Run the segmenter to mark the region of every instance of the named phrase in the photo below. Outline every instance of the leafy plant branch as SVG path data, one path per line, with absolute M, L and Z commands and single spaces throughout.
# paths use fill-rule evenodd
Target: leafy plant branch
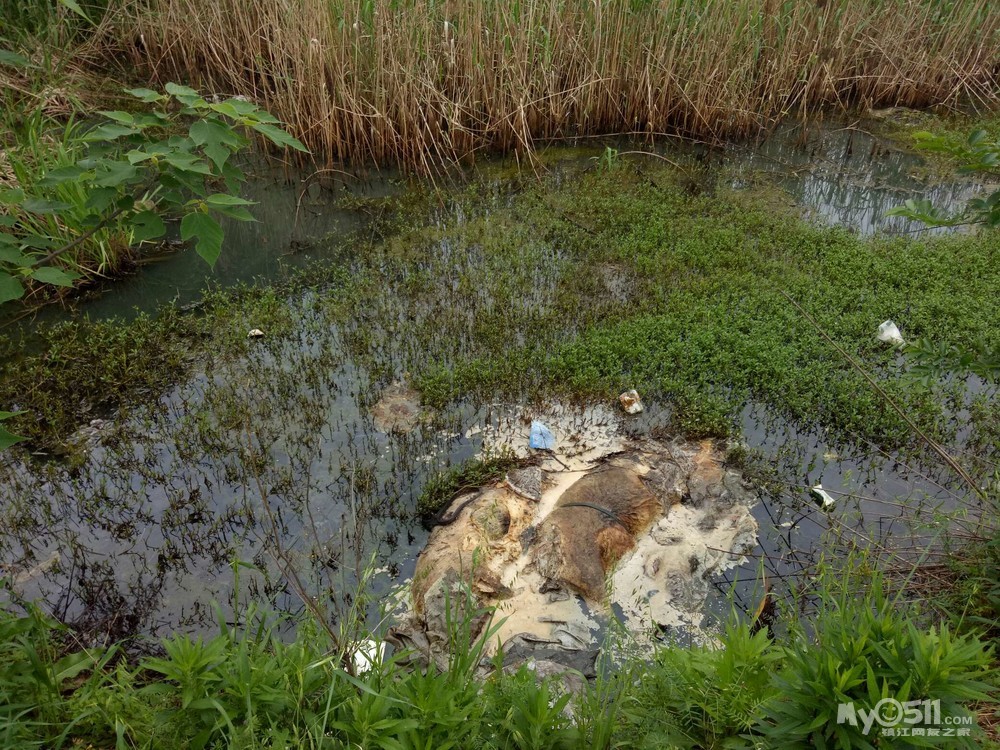
M 248 134 L 257 133 L 272 144 L 305 152 L 305 146 L 281 129 L 278 120 L 249 101 L 239 98 L 211 102 L 189 87 L 168 83 L 163 93 L 145 88 L 128 90 L 141 111 L 105 111 L 89 130 L 66 126 L 54 164 L 43 147 L 40 158 L 16 160 L 15 184 L 0 190 L 0 304 L 22 298 L 32 284 L 71 287 L 89 268 L 85 258 L 73 264 L 66 256 L 109 234 L 119 238 L 126 249 L 159 240 L 167 233 L 167 221 L 178 220 L 182 240 L 195 242 L 196 252 L 213 267 L 221 252 L 224 235 L 221 218 L 252 222 L 254 218 L 247 208 L 253 204 L 238 194 L 247 176 L 234 163 L 234 156 L 252 145 Z M 0 451 L 23 439 L 0 426 Z M 20 412 L 0 412 L 0 423 L 16 416 Z
M 926 199 L 912 199 L 890 210 L 886 215 L 906 217 L 920 222 L 929 227 L 950 227 L 971 224 L 980 224 L 993 228 L 1000 227 L 1000 188 L 987 195 L 970 200 L 963 211 L 952 215 Z M 916 133 L 914 137 L 922 150 L 954 157 L 960 164 L 958 171 L 962 174 L 1000 174 L 1000 141 L 990 139 L 986 130 L 978 129 L 970 134 L 963 143 L 956 144 L 944 136 L 937 136 L 927 132 Z
M 195 250 L 212 266 L 220 255 L 224 235 L 220 217 L 252 222 L 251 202 L 238 195 L 246 178 L 232 157 L 250 146 L 249 133 L 255 132 L 275 145 L 306 152 L 304 145 L 281 129 L 277 120 L 251 102 L 238 98 L 210 102 L 189 87 L 168 83 L 163 93 L 143 88 L 127 91 L 146 112 L 104 111 L 100 122 L 86 131 L 68 130 L 67 152 L 80 155 L 69 163 L 32 173 L 22 169 L 23 184 L 0 191 L 0 304 L 23 297 L 30 282 L 70 287 L 87 269 L 85 264 L 51 264 L 92 240 L 102 230 L 113 229 L 129 248 L 158 240 L 167 233 L 167 221 L 179 219 L 181 238 L 195 242 Z

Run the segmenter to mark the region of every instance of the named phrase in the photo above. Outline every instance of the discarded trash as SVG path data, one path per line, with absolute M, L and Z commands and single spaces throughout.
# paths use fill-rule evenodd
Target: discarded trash
M 355 648 L 352 657 L 355 672 L 359 674 L 370 671 L 372 668 L 381 664 L 384 657 L 385 643 L 368 639 L 359 641 L 355 644 Z
M 810 491 L 815 498 L 820 501 L 821 507 L 825 510 L 831 508 L 835 503 L 835 499 L 827 491 L 823 489 L 821 484 L 817 484 L 810 489 Z
M 252 339 L 261 338 L 265 336 L 264 332 L 260 329 L 254 328 L 249 331 L 247 337 Z
M 405 434 L 411 431 L 420 421 L 422 413 L 419 393 L 407 385 L 404 381 L 399 380 L 394 382 L 384 390 L 381 397 L 372 409 L 375 427 L 385 433 L 396 432 Z
M 634 388 L 619 395 L 619 401 L 626 413 L 632 415 L 637 414 L 642 412 L 644 408 L 638 393 Z
M 536 420 L 531 423 L 529 442 L 529 447 L 535 449 L 551 450 L 554 449 L 556 442 L 555 438 L 551 431 L 541 422 Z
M 523 468 L 515 469 L 507 473 L 505 480 L 506 485 L 514 492 L 520 496 L 533 502 L 540 502 L 542 491 L 542 469 L 536 465 Z
M 897 347 L 903 346 L 905 342 L 896 324 L 890 319 L 883 322 L 878 328 L 877 337 L 880 341 L 891 344 Z

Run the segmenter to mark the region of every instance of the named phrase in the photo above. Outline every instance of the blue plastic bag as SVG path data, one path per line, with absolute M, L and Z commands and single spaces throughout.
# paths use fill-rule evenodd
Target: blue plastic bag
M 554 449 L 556 441 L 554 436 L 550 430 L 540 421 L 534 421 L 531 423 L 529 443 L 530 448 L 537 449 L 550 450 Z

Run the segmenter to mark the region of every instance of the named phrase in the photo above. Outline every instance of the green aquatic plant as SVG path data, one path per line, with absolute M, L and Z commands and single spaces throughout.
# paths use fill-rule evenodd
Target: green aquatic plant
M 922 338 L 907 343 L 903 350 L 912 364 L 908 375 L 914 380 L 927 387 L 948 373 L 971 374 L 994 381 L 1000 378 L 1000 348 L 983 340 L 960 346 L 950 342 Z M 911 135 L 919 148 L 929 153 L 946 156 L 952 163 L 957 163 L 959 174 L 977 174 L 987 178 L 1000 176 L 1000 137 L 993 136 L 984 128 L 976 128 L 964 140 L 958 141 L 948 133 L 917 132 Z M 970 224 L 981 225 L 988 230 L 1000 228 L 1000 188 L 980 197 L 971 199 L 961 211 L 953 214 L 935 206 L 928 199 L 911 199 L 889 211 L 887 215 L 905 217 L 922 223 L 928 227 L 952 227 Z
M 209 639 L 177 635 L 153 644 L 158 654 L 135 661 L 119 658 L 119 648 L 81 649 L 67 629 L 33 609 L 26 613 L 0 612 L 0 741 L 5 747 L 228 748 L 261 747 L 354 747 L 419 750 L 483 747 L 491 750 L 589 748 L 869 747 L 886 743 L 864 728 L 864 718 L 878 700 L 930 700 L 936 712 L 970 731 L 948 741 L 963 748 L 981 740 L 978 727 L 968 723 L 971 704 L 992 692 L 984 683 L 991 652 L 974 637 L 954 635 L 947 627 L 918 626 L 907 609 L 895 606 L 883 593 L 877 578 L 870 592 L 858 592 L 830 582 L 845 573 L 828 567 L 819 577 L 819 610 L 812 633 L 788 611 L 788 631 L 779 642 L 736 621 L 719 633 L 716 645 L 690 648 L 663 643 L 648 661 L 631 654 L 593 682 L 581 680 L 570 690 L 566 677 L 543 678 L 530 663 L 516 670 L 498 668 L 485 678 L 478 673 L 497 626 L 464 592 L 447 623 L 450 644 L 448 669 L 413 662 L 414 653 L 402 652 L 367 663 L 353 675 L 343 670 L 322 627 L 306 615 L 290 620 L 250 608 L 240 628 L 224 625 Z M 477 637 L 472 626 L 485 615 L 488 623 Z M 603 717 L 583 716 L 600 706 Z M 908 739 L 894 738 L 893 746 L 907 746 Z
M 776 695 L 772 674 L 782 665 L 781 649 L 770 640 L 765 628 L 753 634 L 749 624 L 733 622 L 728 625 L 721 639 L 725 647 L 695 646 L 688 648 L 664 648 L 658 651 L 652 664 L 640 668 L 636 688 L 625 703 L 623 712 L 628 730 L 636 737 L 635 747 L 695 746 L 707 748 L 735 747 L 741 744 L 745 735 L 755 735 L 763 706 Z
M 949 746 L 979 747 L 980 731 L 967 705 L 989 699 L 993 690 L 987 681 L 993 650 L 974 635 L 956 635 L 947 624 L 918 627 L 911 610 L 886 592 L 881 575 L 869 569 L 866 576 L 848 575 L 840 580 L 820 575 L 819 610 L 812 625 L 814 637 L 798 636 L 784 650 L 782 668 L 775 680 L 776 695 L 767 707 L 765 719 L 756 727 L 772 745 L 853 748 L 871 748 L 881 744 L 884 728 L 956 729 L 948 738 Z M 919 746 L 933 744 L 933 737 L 916 732 L 911 736 L 893 735 L 893 746 Z M 919 709 L 914 719 L 893 713 L 901 707 Z M 866 586 L 863 597 L 853 587 L 860 585 Z

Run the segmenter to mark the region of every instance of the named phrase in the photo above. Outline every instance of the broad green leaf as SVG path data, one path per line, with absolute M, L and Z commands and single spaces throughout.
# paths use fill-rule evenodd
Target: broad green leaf
M 136 243 L 140 243 L 161 237 L 166 233 L 166 227 L 161 217 L 153 211 L 141 211 L 131 218 L 131 222 L 133 229 L 133 238 Z
M 115 140 L 124 136 L 135 135 L 140 131 L 133 127 L 112 123 L 108 123 L 99 126 L 90 131 L 83 140 L 90 142 L 109 140 Z
M 170 82 L 164 85 L 167 93 L 173 96 L 199 96 L 198 92 L 192 88 Z
M 148 88 L 136 88 L 134 89 L 126 89 L 125 91 L 132 96 L 146 103 L 152 103 L 160 101 L 166 98 L 163 95 L 156 91 Z
M 94 185 L 101 187 L 118 187 L 126 184 L 135 179 L 139 174 L 138 169 L 133 165 L 125 162 L 115 161 L 110 161 L 103 164 L 104 169 L 98 172 L 93 182 Z
M 40 180 L 38 184 L 43 187 L 50 187 L 78 180 L 88 172 L 77 165 L 72 165 L 51 170 Z
M 61 4 L 88 22 L 92 24 L 92 21 L 76 0 L 59 0 L 60 5 Z
M 184 216 L 181 222 L 181 236 L 183 240 L 197 239 L 196 252 L 213 268 L 221 252 L 223 233 L 220 225 L 209 215 L 199 212 L 194 212 Z
M 109 187 L 93 188 L 89 194 L 85 204 L 85 208 L 101 212 L 105 211 L 118 194 L 116 189 Z
M 134 149 L 127 152 L 126 157 L 130 164 L 136 164 L 154 157 L 161 158 L 173 152 L 173 150 L 170 146 L 163 142 L 145 144 L 139 149 Z
M 14 434 L 8 431 L 0 424 L 0 450 L 4 450 L 17 443 L 25 440 L 25 438 Z
M 0 262 L 8 264 L 17 267 L 22 268 L 30 265 L 30 260 L 20 252 L 16 245 L 12 246 L 0 246 Z
M 290 147 L 301 152 L 309 153 L 308 149 L 298 140 L 281 129 L 272 125 L 259 123 L 252 126 L 254 130 L 260 133 L 277 145 Z
M 171 83 L 167 83 L 164 87 L 168 94 L 172 95 L 183 104 L 190 106 L 195 106 L 199 104 L 203 106 L 207 104 L 195 90 L 189 87 Z
M 9 188 L 7 189 L 0 189 L 0 205 L 11 206 L 20 204 L 24 200 L 25 196 L 23 189 L 17 188 Z
M 11 215 L 5 214 L 0 214 L 0 226 L 7 227 L 12 227 L 16 225 L 17 221 L 16 217 Z M 0 239 L 2 239 L 2 235 L 0 235 Z
M 29 198 L 23 201 L 22 206 L 28 212 L 39 214 L 54 214 L 71 208 L 70 204 L 65 202 L 36 198 Z
M 62 243 L 56 239 L 39 235 L 27 235 L 22 238 L 22 244 L 26 247 L 48 251 L 54 250 L 61 246 Z
M 988 134 L 985 129 L 978 129 L 969 134 L 967 141 L 969 145 L 974 147 L 979 145 L 986 141 Z
M 240 119 L 240 114 L 231 102 L 231 100 L 225 102 L 210 104 L 210 109 L 216 112 L 232 119 Z
M 217 169 L 221 172 L 225 166 L 226 162 L 231 154 L 230 149 L 223 145 L 216 143 L 205 145 L 203 149 L 206 155 L 215 165 Z
M 74 273 L 50 266 L 36 269 L 31 273 L 32 278 L 40 282 L 58 286 L 71 287 L 75 279 L 79 278 L 79 274 Z
M 183 152 L 188 155 L 192 155 L 190 153 L 193 149 L 195 144 L 188 136 L 172 135 L 166 140 L 166 144 L 171 150 Z
M 205 201 L 210 207 L 215 208 L 222 206 L 242 206 L 255 205 L 253 201 L 250 201 L 234 195 L 223 193 L 216 193 L 208 196 Z
M 170 154 L 164 157 L 164 161 L 180 171 L 205 175 L 212 175 L 213 173 L 210 167 L 203 161 L 191 154 L 182 152 Z
M 256 221 L 256 218 L 245 208 L 241 206 L 223 207 L 215 206 L 213 210 L 230 218 L 240 221 Z
M 134 118 L 135 124 L 141 128 L 158 127 L 165 127 L 171 124 L 170 118 L 159 112 L 146 112 L 144 113 L 135 113 Z
M 136 125 L 136 121 L 133 115 L 127 112 L 121 111 L 100 111 L 99 114 L 120 124 L 128 126 Z
M 0 271 L 0 304 L 23 297 L 24 289 L 19 280 L 7 273 Z
M 228 190 L 232 193 L 237 193 L 241 185 L 246 179 L 245 173 L 240 169 L 231 163 L 227 163 L 222 169 L 222 173 Z
M 33 67 L 28 59 L 24 56 L 6 49 L 0 49 L 0 65 L 7 65 L 12 67 L 23 68 Z
M 154 154 L 143 150 L 134 149 L 129 151 L 125 155 L 130 164 L 135 165 L 153 158 Z
M 216 121 L 203 119 L 193 123 L 189 130 L 189 136 L 196 145 L 219 143 L 235 147 L 240 145 L 241 139 L 237 133 L 228 126 Z
M 259 108 L 255 103 L 244 98 L 236 97 L 232 97 L 221 104 L 225 106 L 226 113 L 230 111 L 234 113 L 234 119 L 245 120 L 247 124 L 260 123 L 272 123 L 277 124 L 279 121 L 269 113 Z

